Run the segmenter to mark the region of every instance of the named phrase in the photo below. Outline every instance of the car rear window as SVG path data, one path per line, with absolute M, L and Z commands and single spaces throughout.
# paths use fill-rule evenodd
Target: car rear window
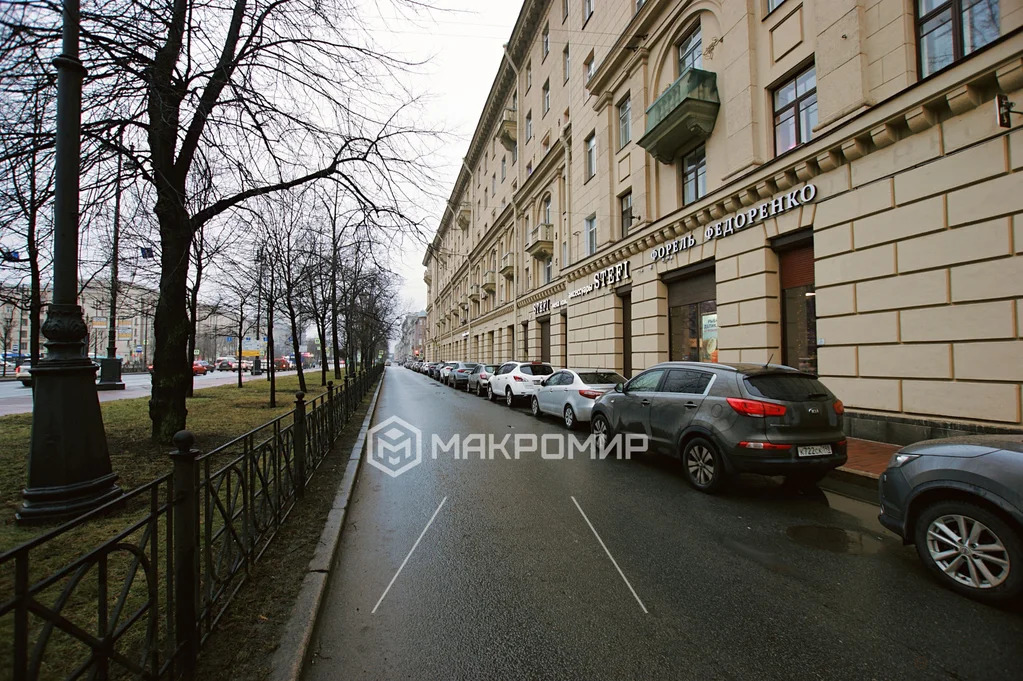
M 520 367 L 521 373 L 525 375 L 546 376 L 554 373 L 552 366 L 547 364 L 535 364 L 537 365 L 527 364 Z
M 793 401 L 803 401 L 817 399 L 830 395 L 827 388 L 818 380 L 809 376 L 797 374 L 766 374 L 745 377 L 745 384 L 751 395 L 769 399 Z
M 626 383 L 626 379 L 620 375 L 614 372 L 580 372 L 578 375 L 583 383 L 590 385 Z

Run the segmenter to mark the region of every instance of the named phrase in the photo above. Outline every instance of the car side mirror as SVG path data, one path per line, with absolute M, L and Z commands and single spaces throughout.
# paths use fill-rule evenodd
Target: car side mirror
M 614 386 L 614 391 L 618 393 L 623 393 L 625 392 L 625 388 L 624 384 L 620 383 L 619 383 Z

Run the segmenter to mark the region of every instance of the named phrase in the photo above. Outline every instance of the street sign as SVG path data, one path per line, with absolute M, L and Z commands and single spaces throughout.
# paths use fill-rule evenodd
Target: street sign
M 230 343 L 233 341 L 233 337 L 231 336 L 227 336 L 226 341 L 226 342 Z
M 193 352 L 194 356 L 198 356 L 200 355 L 200 351 L 197 349 L 196 348 Z
M 139 353 L 143 352 L 143 346 L 141 345 L 137 345 L 135 349 L 135 352 Z

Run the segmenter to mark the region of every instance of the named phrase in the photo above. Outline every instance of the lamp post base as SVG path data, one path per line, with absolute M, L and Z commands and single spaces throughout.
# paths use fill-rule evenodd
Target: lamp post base
M 126 386 L 121 377 L 121 368 L 122 360 L 118 358 L 108 358 L 99 359 L 100 367 L 100 374 L 99 381 L 96 386 L 98 390 L 125 390 Z
M 15 515 L 19 524 L 51 523 L 77 516 L 116 499 L 122 495 L 111 466 L 95 382 L 96 366 L 84 356 L 70 359 L 43 360 L 33 370 L 33 417 L 28 469 L 28 485 L 23 491 L 23 504 Z

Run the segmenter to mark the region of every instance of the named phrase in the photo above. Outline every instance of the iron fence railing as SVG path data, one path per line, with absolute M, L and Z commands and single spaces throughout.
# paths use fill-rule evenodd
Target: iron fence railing
M 306 484 L 327 455 L 362 400 L 384 370 L 380 365 L 347 378 L 343 387 L 328 386 L 327 392 L 308 402 L 298 393 L 294 410 L 203 455 L 192 447 L 195 439 L 186 430 L 175 436 L 176 451 L 172 453 L 173 471 L 97 509 L 0 555 L 0 640 L 8 642 L 0 660 L 0 679 L 192 679 L 198 652 L 304 492 Z M 118 530 L 108 530 L 110 524 L 93 522 L 114 512 L 126 520 Z M 78 554 L 78 558 L 63 564 L 55 557 Z

